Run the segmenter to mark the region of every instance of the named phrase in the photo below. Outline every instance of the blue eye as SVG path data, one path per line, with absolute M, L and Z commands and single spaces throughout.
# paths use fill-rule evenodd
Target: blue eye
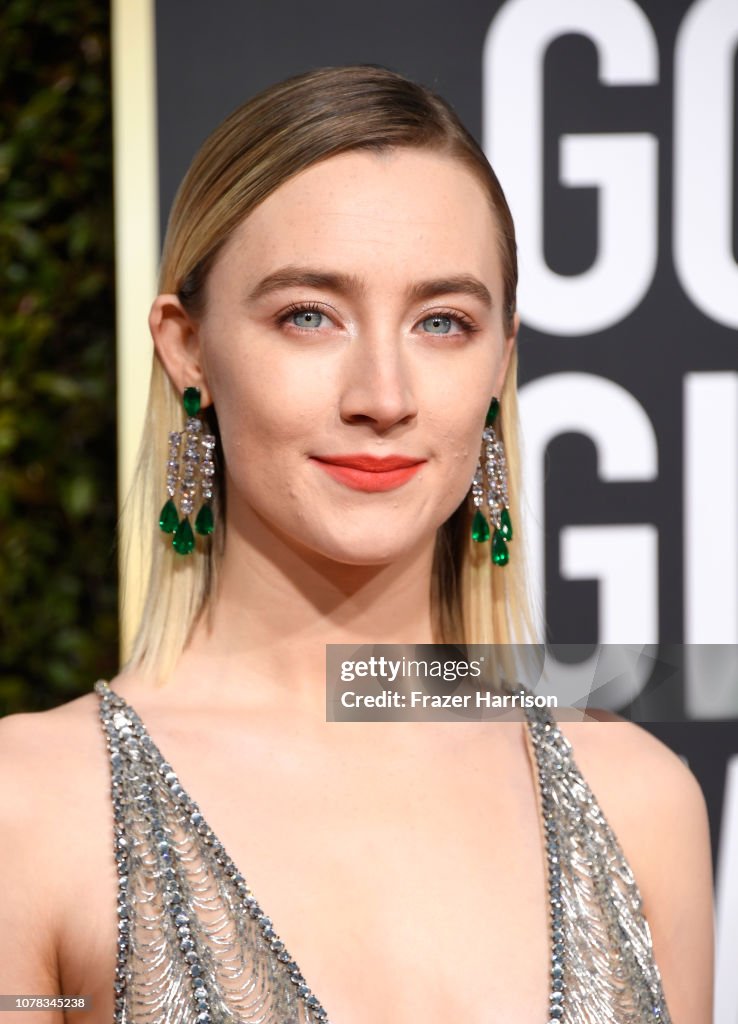
M 435 315 L 422 321 L 423 326 L 428 328 L 429 333 L 440 334 L 448 334 L 451 329 L 452 320 L 449 316 Z
M 310 310 L 306 309 L 291 313 L 292 322 L 297 326 L 304 329 L 314 329 L 319 328 L 324 318 L 323 314 L 315 310 Z

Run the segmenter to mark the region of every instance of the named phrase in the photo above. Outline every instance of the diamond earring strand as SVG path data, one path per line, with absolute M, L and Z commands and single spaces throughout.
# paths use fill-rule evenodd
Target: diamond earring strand
M 472 523 L 472 539 L 480 543 L 490 539 L 490 526 L 481 509 L 485 496 L 490 522 L 494 528 L 490 554 L 492 562 L 501 567 L 509 562 L 508 542 L 513 539 L 513 530 L 509 510 L 509 501 L 507 483 L 507 469 L 503 444 L 497 437 L 493 424 L 499 411 L 499 400 L 493 396 L 487 415 L 483 437 L 485 460 L 484 467 L 480 456 L 472 485 L 472 497 L 476 509 Z

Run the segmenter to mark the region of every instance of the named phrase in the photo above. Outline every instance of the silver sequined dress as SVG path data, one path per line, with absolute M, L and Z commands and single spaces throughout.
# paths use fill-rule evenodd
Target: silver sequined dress
M 314 1024 L 330 1018 L 242 875 L 146 731 L 136 711 L 102 679 L 95 686 L 110 758 L 115 831 L 114 850 L 118 873 L 118 951 L 115 982 L 115 1024 Z M 537 794 L 546 849 L 551 965 L 547 1024 L 671 1024 L 638 887 L 617 840 L 573 758 L 571 746 L 546 708 L 525 708 L 529 747 L 537 767 Z

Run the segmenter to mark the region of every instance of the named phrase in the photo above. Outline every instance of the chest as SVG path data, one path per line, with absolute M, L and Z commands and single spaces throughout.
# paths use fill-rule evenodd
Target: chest
M 314 746 L 294 738 L 290 745 L 221 743 L 218 750 L 194 747 L 172 729 L 159 746 L 245 878 L 335 1024 L 444 1022 L 544 1024 L 547 1018 L 549 949 L 545 860 L 532 775 L 518 725 L 517 742 L 509 730 L 503 742 L 458 744 L 418 753 L 374 745 Z M 115 872 L 107 754 L 101 746 L 100 760 L 85 772 L 85 793 L 73 809 L 75 835 L 65 857 L 63 927 L 59 955 L 64 993 L 93 996 L 92 1023 L 111 1024 L 117 932 Z

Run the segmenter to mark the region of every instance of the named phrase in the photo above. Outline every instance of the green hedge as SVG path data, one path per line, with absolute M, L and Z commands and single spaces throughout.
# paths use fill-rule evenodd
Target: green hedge
M 114 288 L 109 12 L 107 4 L 64 0 L 4 0 L 0 16 L 0 425 L 0 713 L 49 707 L 90 689 L 96 677 L 115 674 L 117 662 L 116 478 Z

